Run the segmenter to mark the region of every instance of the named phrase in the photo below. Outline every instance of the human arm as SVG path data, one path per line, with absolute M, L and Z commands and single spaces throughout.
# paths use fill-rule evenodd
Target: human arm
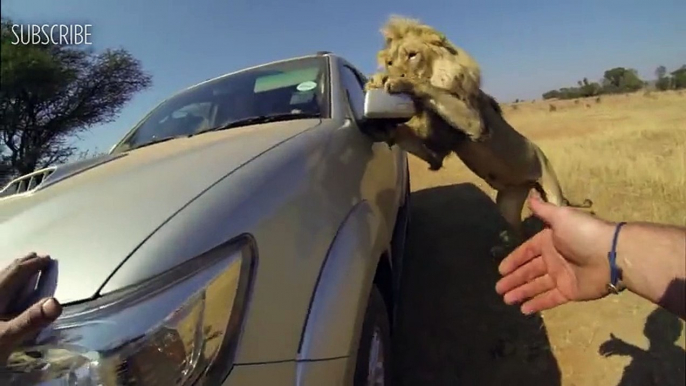
M 617 247 L 617 265 L 621 272 L 627 289 L 648 300 L 665 308 L 686 320 L 686 228 L 646 222 L 626 223 L 619 233 Z
M 496 290 L 508 304 L 523 302 L 521 308 L 525 314 L 552 308 L 570 301 L 581 301 L 598 299 L 609 294 L 607 286 L 610 280 L 610 267 L 608 256 L 617 223 L 603 220 L 572 208 L 555 206 L 532 196 L 530 206 L 534 214 L 550 226 L 525 242 L 501 262 L 499 269 L 503 276 L 496 285 Z M 686 228 L 642 222 L 626 224 L 619 232 L 616 263 L 621 272 L 627 289 L 664 308 L 686 320 L 685 292 L 686 286 Z

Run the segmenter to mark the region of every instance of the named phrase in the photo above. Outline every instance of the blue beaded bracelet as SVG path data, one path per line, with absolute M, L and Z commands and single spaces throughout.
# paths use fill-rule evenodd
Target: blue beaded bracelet
M 616 250 L 619 232 L 622 227 L 627 223 L 625 222 L 619 222 L 616 226 L 611 247 L 610 251 L 608 253 L 608 257 L 610 268 L 610 282 L 608 285 L 608 290 L 612 293 L 617 294 L 626 288 L 625 287 L 622 282 L 622 274 L 621 270 L 617 267 L 616 262 L 616 257 L 617 253 Z

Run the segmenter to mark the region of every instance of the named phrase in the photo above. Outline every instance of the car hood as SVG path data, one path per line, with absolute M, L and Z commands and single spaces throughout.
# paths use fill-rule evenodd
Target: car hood
M 30 193 L 0 199 L 0 268 L 31 251 L 49 255 L 58 262 L 58 277 L 55 296 L 62 304 L 92 298 L 125 259 L 139 247 L 148 237 L 185 206 L 221 179 L 282 142 L 320 123 L 320 119 L 304 119 L 249 126 L 169 141 L 132 151 L 119 157 L 105 157 L 102 162 L 84 163 L 80 167 L 66 166 L 69 171 L 51 182 L 49 177 L 42 186 Z M 53 175 L 59 175 L 59 166 Z

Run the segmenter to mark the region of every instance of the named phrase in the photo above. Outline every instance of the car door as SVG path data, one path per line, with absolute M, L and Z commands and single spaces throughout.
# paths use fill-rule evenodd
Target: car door
M 365 124 L 363 120 L 365 93 L 364 89 L 365 79 L 356 69 L 344 62 L 340 69 L 341 82 L 346 92 L 346 98 L 351 110 L 352 124 L 349 129 L 354 132 L 353 136 L 359 136 L 363 140 L 351 141 L 352 158 L 367 160 L 360 184 L 360 190 L 362 194 L 362 198 L 368 200 L 381 217 L 385 223 L 384 236 L 390 239 L 396 216 L 398 203 L 400 199 L 398 160 L 396 149 L 392 149 L 386 143 L 373 142 L 363 131 Z

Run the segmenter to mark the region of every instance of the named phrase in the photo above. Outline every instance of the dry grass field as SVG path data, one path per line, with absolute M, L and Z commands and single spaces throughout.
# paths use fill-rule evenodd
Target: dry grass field
M 567 305 L 529 317 L 519 314 L 516 307 L 505 306 L 492 288 L 498 277 L 497 264 L 487 253 L 505 223 L 493 204 L 494 192 L 474 175 L 453 155 L 440 172 L 431 172 L 423 162 L 410 155 L 413 212 L 401 305 L 396 367 L 398 379 L 404 385 L 555 385 L 576 386 L 685 385 L 685 350 L 684 322 L 628 292 L 596 302 Z M 597 215 L 614 220 L 643 220 L 686 225 L 686 94 L 675 92 L 640 94 L 608 96 L 576 101 L 540 101 L 503 105 L 506 117 L 517 129 L 539 144 L 551 160 L 567 196 L 576 201 L 591 197 Z M 612 334 L 618 339 L 609 344 L 618 354 L 607 357 L 599 355 L 599 348 Z

